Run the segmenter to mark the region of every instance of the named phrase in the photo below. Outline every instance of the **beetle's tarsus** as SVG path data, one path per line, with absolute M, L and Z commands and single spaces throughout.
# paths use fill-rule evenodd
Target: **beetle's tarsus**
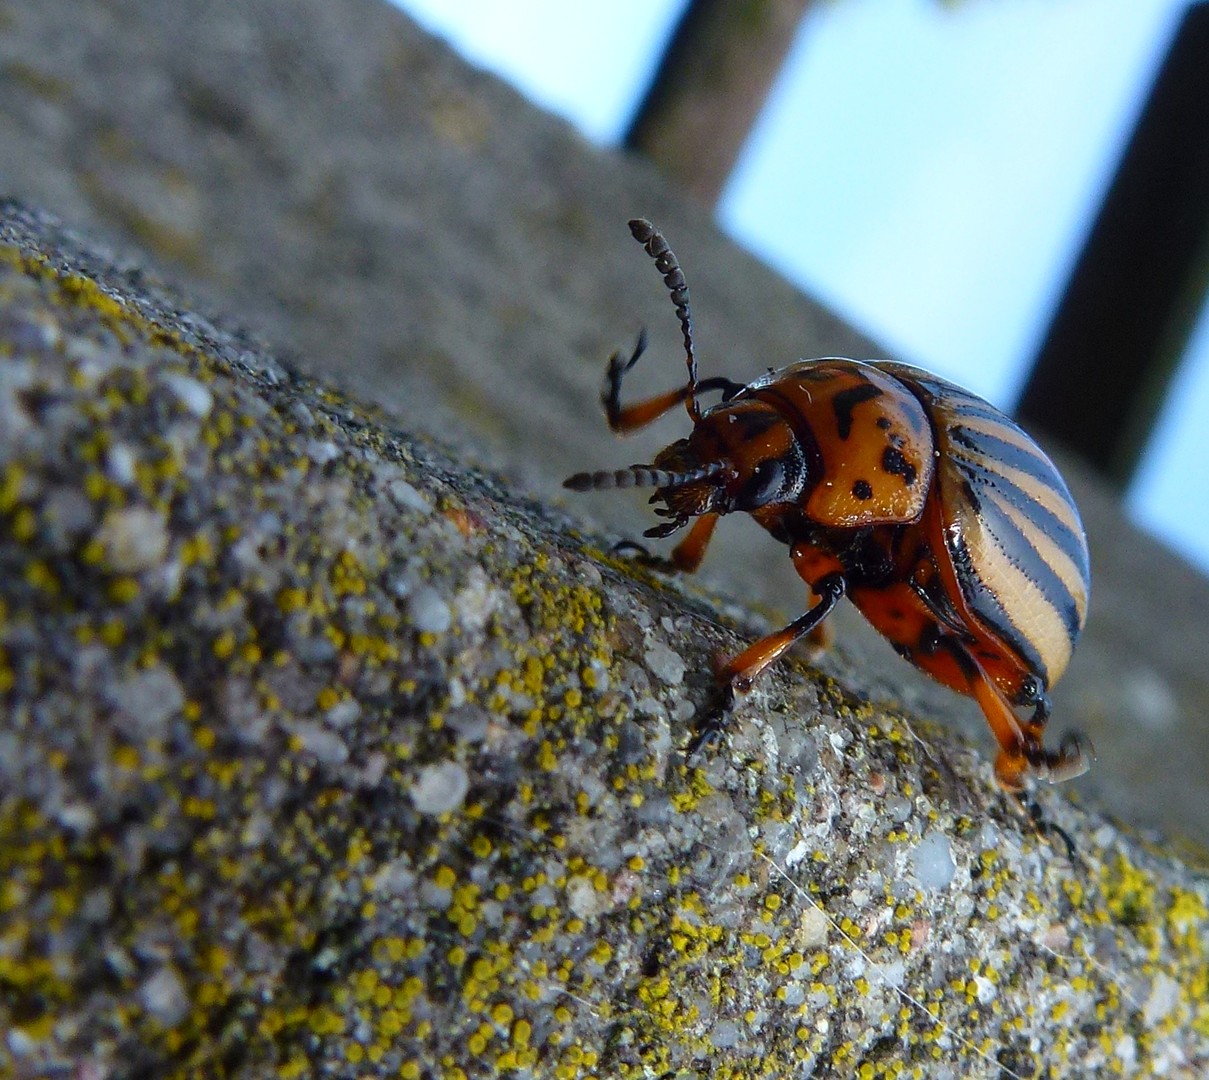
M 601 394 L 601 401 L 610 425 L 614 430 L 618 425 L 623 411 L 620 400 L 621 388 L 624 377 L 635 365 L 647 348 L 648 338 L 646 329 L 642 328 L 639 332 L 635 346 L 628 359 L 624 359 L 621 352 L 613 352 L 608 364 L 605 381 Z
M 637 554 L 642 560 L 651 557 L 651 554 L 645 546 L 631 539 L 622 539 L 613 544 L 610 550 L 612 554 L 623 554 L 632 552 Z
M 684 527 L 688 519 L 675 517 L 671 520 L 644 530 L 643 537 L 650 539 L 664 539 Z
M 734 706 L 735 692 L 731 684 L 724 684 L 715 688 L 709 699 L 694 719 L 694 734 L 685 748 L 685 756 L 686 764 L 692 765 L 700 752 L 720 741 L 724 733 L 725 721 Z
M 1030 764 L 1041 778 L 1052 784 L 1061 783 L 1075 778 L 1087 772 L 1094 758 L 1094 748 L 1088 739 L 1079 732 L 1072 731 L 1064 734 L 1056 751 L 1046 750 L 1039 745 L 1027 756 Z
M 1061 840 L 1068 859 L 1073 866 L 1082 866 L 1082 861 L 1079 855 L 1075 842 L 1068 832 L 1060 826 L 1047 819 L 1039 802 L 1032 793 L 1018 792 L 1012 795 L 1012 801 L 1016 808 L 1025 818 L 1037 836 L 1053 846 L 1054 838 Z
M 671 559 L 653 553 L 643 545 L 633 540 L 626 539 L 617 542 L 612 546 L 611 551 L 614 555 L 632 554 L 632 562 L 647 569 L 663 573 L 676 573 L 680 569 Z

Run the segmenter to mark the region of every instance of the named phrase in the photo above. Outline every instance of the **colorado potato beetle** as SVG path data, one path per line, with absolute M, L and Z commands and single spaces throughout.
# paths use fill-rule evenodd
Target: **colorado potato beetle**
M 1019 792 L 1030 772 L 1055 783 L 1086 771 L 1087 757 L 1078 738 L 1067 738 L 1056 752 L 1042 746 L 1051 687 L 1066 668 L 1085 620 L 1089 594 L 1089 557 L 1081 520 L 1068 489 L 1049 458 L 1011 419 L 978 397 L 939 377 L 901 363 L 833 358 L 802 360 L 743 385 L 725 378 L 698 379 L 688 291 L 682 270 L 662 234 L 641 218 L 628 224 L 665 279 L 683 332 L 688 383 L 638 404 L 621 405 L 621 381 L 646 349 L 645 334 L 627 359 L 616 353 L 611 359 L 601 397 L 610 429 L 619 433 L 634 431 L 684 402 L 693 430 L 657 454 L 652 462 L 618 470 L 576 474 L 564 482 L 571 490 L 650 487 L 656 514 L 666 520 L 643 535 L 661 539 L 694 522 L 671 554 L 671 566 L 688 573 L 699 567 L 719 516 L 744 511 L 789 549 L 793 565 L 818 600 L 805 614 L 723 664 L 717 676 L 728 701 L 797 640 L 816 629 L 845 594 L 902 656 L 942 684 L 977 700 L 999 744 L 994 773 L 1005 790 Z M 703 410 L 698 395 L 720 390 L 720 402 Z

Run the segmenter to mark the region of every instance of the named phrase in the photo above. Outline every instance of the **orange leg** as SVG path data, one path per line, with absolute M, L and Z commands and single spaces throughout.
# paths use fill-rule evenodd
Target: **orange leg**
M 800 577 L 809 584 L 820 581 L 829 574 L 842 572 L 842 567 L 838 560 L 831 554 L 809 545 L 799 544 L 790 549 L 794 566 Z M 811 645 L 819 649 L 828 649 L 834 639 L 830 624 L 820 621 L 806 636 Z
M 675 547 L 671 554 L 671 562 L 677 570 L 686 573 L 693 573 L 699 568 L 713 534 L 719 516 L 714 513 L 706 513 L 697 518 L 689 532 Z
M 620 400 L 621 385 L 625 374 L 635 365 L 646 349 L 647 337 L 644 329 L 639 335 L 635 348 L 628 359 L 623 359 L 621 353 L 614 353 L 609 362 L 601 398 L 610 430 L 619 433 L 631 432 L 650 423 L 687 399 L 695 391 L 693 383 L 628 406 L 622 406 Z
M 741 692 L 748 690 L 757 676 L 768 666 L 784 654 L 796 641 L 810 633 L 822 623 L 844 594 L 845 584 L 843 577 L 838 574 L 831 574 L 814 583 L 813 588 L 819 599 L 817 604 L 782 630 L 757 641 L 737 656 L 721 666 L 718 672 L 718 681 L 724 685 Z
M 1033 771 L 1051 783 L 1058 783 L 1080 775 L 1087 770 L 1089 762 L 1078 740 L 1064 741 L 1058 751 L 1046 751 L 1042 744 L 1043 718 L 1021 722 L 1003 692 L 971 655 L 974 670 L 971 680 L 971 692 L 979 704 L 1000 746 L 995 765 L 995 774 L 998 782 L 1007 791 L 1017 793 L 1021 791 L 1028 772 Z
M 611 430 L 617 433 L 627 433 L 638 429 L 652 422 L 686 399 L 690 393 L 690 388 L 685 386 L 647 400 L 623 407 L 614 399 L 604 398 L 607 421 Z
M 1000 750 L 995 760 L 995 775 L 1000 785 L 1007 791 L 1018 792 L 1024 787 L 1024 779 L 1030 768 L 1026 746 L 1026 738 L 1016 714 L 1000 690 L 979 667 L 971 686 L 973 695 L 978 702 L 1000 746 Z

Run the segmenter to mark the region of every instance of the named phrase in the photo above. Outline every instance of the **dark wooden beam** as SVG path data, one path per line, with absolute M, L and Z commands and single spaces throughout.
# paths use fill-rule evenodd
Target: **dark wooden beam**
M 812 0 L 693 0 L 683 15 L 623 143 L 649 157 L 685 189 L 706 205 L 715 204 L 788 52 L 802 15 Z
M 1121 490 L 1127 485 L 1147 440 L 1168 385 L 1204 301 L 1209 274 L 1209 2 L 1189 6 L 1071 278 L 1019 403 L 1018 414 L 1026 426 L 1050 435 L 1081 456 Z

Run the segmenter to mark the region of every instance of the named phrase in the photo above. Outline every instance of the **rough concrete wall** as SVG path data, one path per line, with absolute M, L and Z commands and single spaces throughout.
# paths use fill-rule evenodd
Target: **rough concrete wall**
M 324 385 L 301 377 L 250 338 L 219 327 L 130 265 L 122 267 L 36 212 L 0 206 L 0 1076 L 652 1077 L 1202 1075 L 1209 1062 L 1209 879 L 1056 797 L 1044 800 L 1049 822 L 1077 839 L 1078 855 L 1036 833 L 988 782 L 983 756 L 931 725 L 863 702 L 844 685 L 794 662 L 767 676 L 731 717 L 724 747 L 687 762 L 680 748 L 711 687 L 706 658 L 750 636 L 743 613 L 696 589 L 678 591 L 604 552 L 552 512 Z
M 624 222 L 638 213 L 656 219 L 672 240 L 689 274 L 704 370 L 742 379 L 806 355 L 879 356 L 880 350 L 736 248 L 639 161 L 596 149 L 495 80 L 475 72 L 378 0 L 85 0 L 72 4 L 9 0 L 0 9 L 0 190 L 21 195 L 146 257 L 280 345 L 293 345 L 306 368 L 385 406 L 414 429 L 434 430 L 548 497 L 566 472 L 639 460 L 682 432 L 675 418 L 626 447 L 608 437 L 595 403 L 604 357 L 648 324 L 653 350 L 630 380 L 633 393 L 665 386 L 680 373 L 675 323 L 651 267 L 626 234 Z M 1075 663 L 1056 693 L 1055 728 L 1080 727 L 1097 745 L 1100 761 L 1078 790 L 1125 817 L 1209 839 L 1209 725 L 1209 583 L 1123 521 L 1114 501 L 1067 467 L 1091 534 L 1095 582 L 1091 621 Z M 910 672 L 845 609 L 837 661 L 821 661 L 870 697 L 897 702 L 970 732 L 983 730 L 977 710 Z M 802 591 L 781 550 L 753 529 L 727 522 L 703 571 L 709 579 L 761 608 L 775 624 L 797 615 Z M 575 508 L 632 537 L 650 522 L 640 499 L 579 498 Z

